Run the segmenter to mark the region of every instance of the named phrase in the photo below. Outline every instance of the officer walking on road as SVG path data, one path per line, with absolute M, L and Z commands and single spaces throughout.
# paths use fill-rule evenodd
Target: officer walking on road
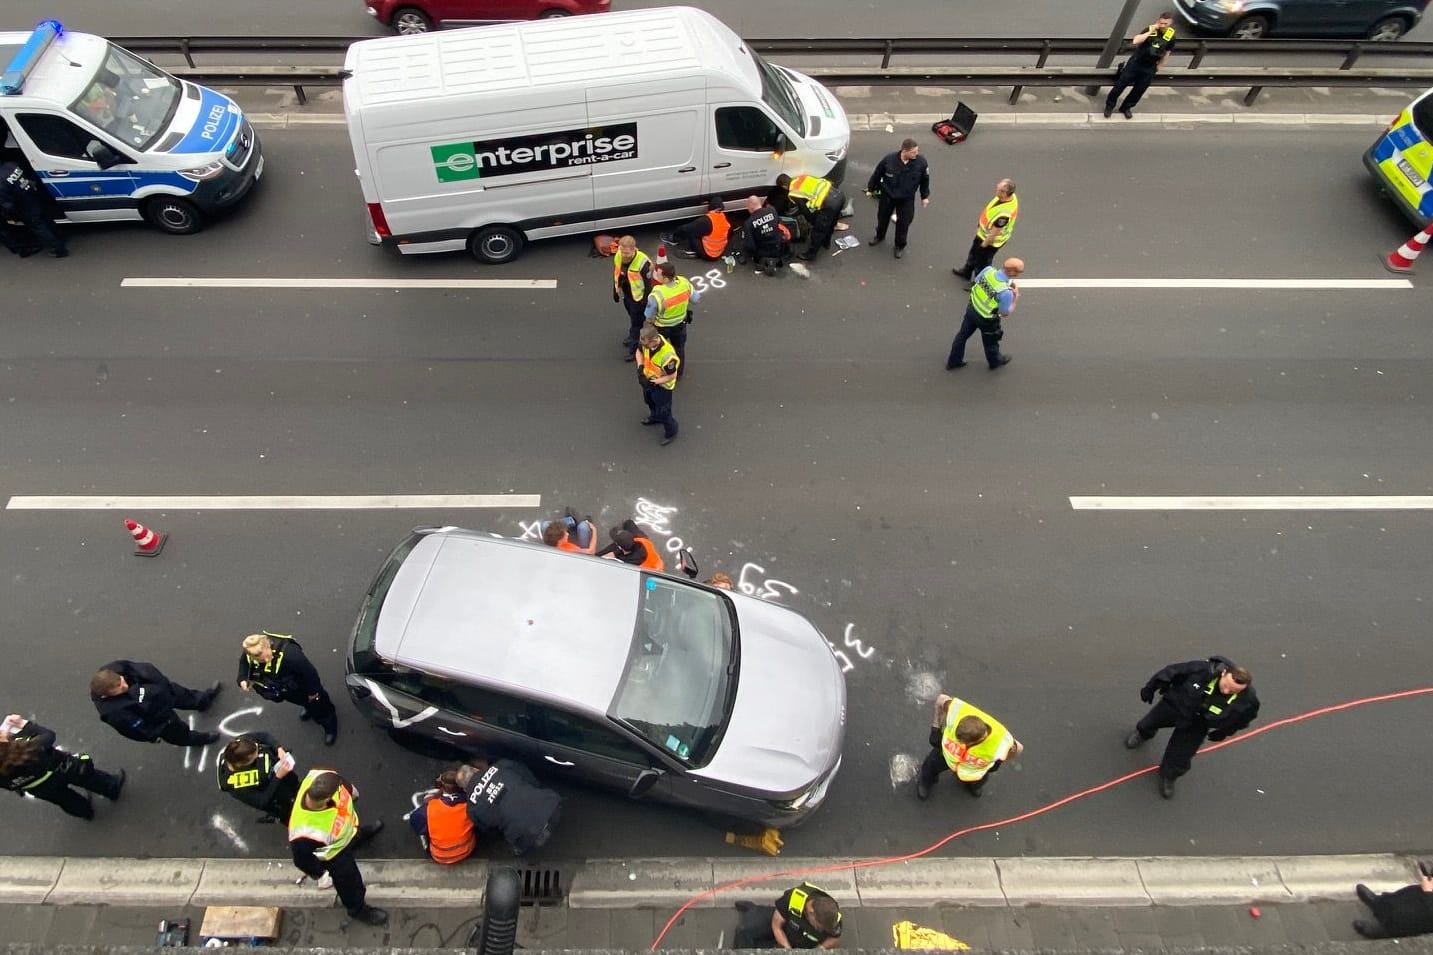
M 304 654 L 301 645 L 291 636 L 264 631 L 244 638 L 237 680 L 239 688 L 246 692 L 253 691 L 263 698 L 275 702 L 290 702 L 303 706 L 302 721 L 312 720 L 324 731 L 324 745 L 334 745 L 337 731 L 337 718 L 334 704 L 322 685 L 318 672 Z
M 656 286 L 651 289 L 645 311 L 645 317 L 674 348 L 677 356 L 685 367 L 685 350 L 688 328 L 692 321 L 691 305 L 701 301 L 702 291 L 694 289 L 689 280 L 679 274 L 675 264 L 668 262 L 656 264 L 653 271 Z
M 1144 32 L 1131 38 L 1133 50 L 1116 77 L 1104 103 L 1103 116 L 1109 119 L 1115 109 L 1120 94 L 1128 88 L 1129 92 L 1119 110 L 1126 119 L 1132 119 L 1132 111 L 1154 79 L 1159 68 L 1163 66 L 1175 46 L 1175 32 L 1173 28 L 1173 14 L 1163 11 L 1154 23 Z
M 355 804 L 357 795 L 353 788 L 333 770 L 316 769 L 310 771 L 301 784 L 289 822 L 289 841 L 294 864 L 305 874 L 321 883 L 328 875 L 339 899 L 351 917 L 370 925 L 382 925 L 388 921 L 387 911 L 366 904 L 366 887 L 355 858 L 356 850 L 383 829 L 382 821 L 361 826 Z
M 643 326 L 634 356 L 638 366 L 644 401 L 648 409 L 648 416 L 641 421 L 644 426 L 662 425 L 664 432 L 659 444 L 665 446 L 675 441 L 679 428 L 672 411 L 673 396 L 682 362 L 674 346 L 651 324 Z
M 90 694 L 101 719 L 125 737 L 142 742 L 165 742 L 178 746 L 196 746 L 214 743 L 220 738 L 216 732 L 196 732 L 175 713 L 176 708 L 206 712 L 223 687 L 217 681 L 204 691 L 194 690 L 173 682 L 151 663 L 117 660 L 105 665 L 90 680 Z
M 997 771 L 1006 759 L 1018 757 L 1023 751 L 1023 745 L 999 722 L 968 702 L 943 694 L 936 697 L 929 739 L 931 749 L 920 766 L 916 789 L 917 798 L 927 800 L 932 788 L 945 770 L 949 769 L 972 796 L 979 798 L 990 775 Z
M 97 793 L 112 801 L 120 797 L 126 777 L 123 769 L 116 775 L 99 770 L 88 755 L 69 753 L 55 747 L 55 732 L 17 714 L 10 714 L 0 724 L 0 788 L 54 803 L 69 815 L 87 820 L 93 820 L 94 812 L 89 793 Z
M 652 264 L 647 255 L 639 250 L 634 236 L 624 235 L 618 241 L 618 246 L 613 258 L 613 301 L 622 305 L 629 318 L 629 330 L 623 344 L 625 361 L 632 361 L 632 353 L 637 345 L 638 335 L 645 320 L 648 297 L 653 286 Z
M 1009 317 L 1016 308 L 1019 292 L 1013 280 L 1024 272 L 1023 260 L 1012 257 L 1006 259 L 999 270 L 989 266 L 977 274 L 964 315 L 962 324 L 953 342 L 945 367 L 950 370 L 965 366 L 964 351 L 969 339 L 978 329 L 989 368 L 993 370 L 1008 364 L 1013 358 L 1000 352 L 1000 342 L 1003 337 L 1002 320 Z
M 69 255 L 65 243 L 58 235 L 37 185 L 20 165 L 13 161 L 0 162 L 0 217 L 21 221 L 48 250 L 51 256 L 61 258 Z M 23 254 L 17 249 L 16 254 Z
M 1174 728 L 1159 766 L 1160 792 L 1165 799 L 1173 797 L 1176 779 L 1189 771 L 1193 757 L 1206 738 L 1215 742 L 1226 739 L 1248 726 L 1258 715 L 1260 703 L 1251 684 L 1250 672 L 1222 656 L 1212 656 L 1208 659 L 1172 664 L 1154 674 L 1140 691 L 1140 700 L 1151 704 L 1157 691 L 1161 697 L 1124 741 L 1127 749 L 1135 749 L 1154 737 L 1160 728 Z
M 918 142 L 907 137 L 901 144 L 900 149 L 885 156 L 876 164 L 866 187 L 867 195 L 878 197 L 877 220 L 874 234 L 867 244 L 874 246 L 884 242 L 891 216 L 895 215 L 894 257 L 901 258 L 907 245 L 908 232 L 914 217 L 916 196 L 919 191 L 922 207 L 929 205 L 930 187 L 927 159 L 920 156 Z
M 998 250 L 1004 246 L 1012 236 L 1019 209 L 1014 180 L 1006 178 L 998 181 L 995 188 L 995 195 L 982 210 L 972 242 L 963 266 L 951 269 L 954 274 L 969 283 L 981 271 L 991 265 Z
M 300 779 L 293 756 L 270 735 L 262 732 L 252 732 L 231 740 L 225 747 L 216 763 L 218 789 L 262 813 L 258 821 L 266 823 L 282 822 L 287 824 L 298 794 Z

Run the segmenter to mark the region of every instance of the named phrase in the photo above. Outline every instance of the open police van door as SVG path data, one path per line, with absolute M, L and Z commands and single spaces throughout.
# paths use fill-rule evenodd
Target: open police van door
M 59 22 L 46 19 L 30 33 L 0 33 L 0 64 L 7 64 L 0 76 L 0 132 L 8 159 L 16 152 L 55 202 L 60 222 L 147 221 L 167 233 L 194 233 L 213 217 L 241 201 L 262 174 L 264 162 L 257 136 L 234 101 L 214 91 L 180 79 L 98 36 L 67 32 Z

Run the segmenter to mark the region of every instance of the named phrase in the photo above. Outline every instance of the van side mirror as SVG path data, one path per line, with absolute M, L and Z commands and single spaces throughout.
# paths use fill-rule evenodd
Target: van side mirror
M 787 149 L 791 148 L 792 144 L 783 132 L 778 131 L 775 136 L 772 145 L 773 158 L 780 159 Z
M 696 579 L 699 574 L 699 568 L 690 550 L 683 548 L 678 555 L 678 563 L 679 569 L 691 579 Z
M 640 798 L 652 789 L 663 774 L 658 770 L 649 768 L 641 772 L 634 782 L 629 792 L 629 797 L 635 799 Z
M 91 140 L 87 146 L 85 152 L 90 159 L 97 163 L 100 169 L 104 170 L 129 161 L 127 158 L 121 156 L 105 144 L 97 140 Z

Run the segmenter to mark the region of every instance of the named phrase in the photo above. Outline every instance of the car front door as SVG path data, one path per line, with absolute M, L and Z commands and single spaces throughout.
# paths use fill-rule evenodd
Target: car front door
M 567 778 L 579 782 L 593 783 L 628 794 L 641 775 L 656 764 L 641 745 L 611 726 L 548 705 L 534 705 L 532 709 L 532 730 L 540 743 L 539 750 L 542 761 L 537 766 L 554 776 Z
M 135 162 L 122 148 L 60 115 L 40 112 L 21 112 L 17 116 L 18 135 L 28 140 L 25 150 L 38 178 L 57 202 L 64 215 L 72 221 L 102 221 L 120 218 L 138 218 L 138 212 L 126 216 L 123 210 L 136 210 L 134 179 L 130 172 Z M 103 171 L 89 156 L 87 150 L 92 142 L 100 142 L 128 161 Z

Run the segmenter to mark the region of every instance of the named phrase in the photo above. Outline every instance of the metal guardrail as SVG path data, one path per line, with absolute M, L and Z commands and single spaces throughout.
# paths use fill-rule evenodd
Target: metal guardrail
M 839 38 L 753 38 L 746 41 L 753 50 L 764 55 L 880 57 L 880 66 L 818 67 L 804 70 L 830 84 L 894 85 L 975 83 L 1013 87 L 1009 102 L 1016 103 L 1025 86 L 1103 85 L 1111 80 L 1112 70 L 1089 67 L 1050 67 L 1047 62 L 1054 56 L 1100 55 L 1107 40 L 1100 38 L 962 38 L 955 37 Z M 1250 40 L 1186 38 L 1176 49 L 1174 62 L 1185 66 L 1161 71 L 1162 85 L 1249 87 L 1244 103 L 1251 106 L 1264 87 L 1357 86 L 1433 87 L 1433 42 L 1393 42 L 1318 40 Z M 137 53 L 181 55 L 190 68 L 174 71 L 196 82 L 212 85 L 292 85 L 301 104 L 307 101 L 305 87 L 340 86 L 343 76 L 338 66 L 283 66 L 199 67 L 194 57 L 214 54 L 265 57 L 340 54 L 353 42 L 373 37 L 221 36 L 173 37 L 114 37 L 114 42 Z M 915 55 L 1033 57 L 1034 64 L 990 67 L 893 67 L 894 57 Z M 1342 58 L 1338 67 L 1203 67 L 1204 58 L 1213 55 L 1266 60 L 1325 53 Z M 1427 58 L 1429 69 L 1353 70 L 1360 59 Z

